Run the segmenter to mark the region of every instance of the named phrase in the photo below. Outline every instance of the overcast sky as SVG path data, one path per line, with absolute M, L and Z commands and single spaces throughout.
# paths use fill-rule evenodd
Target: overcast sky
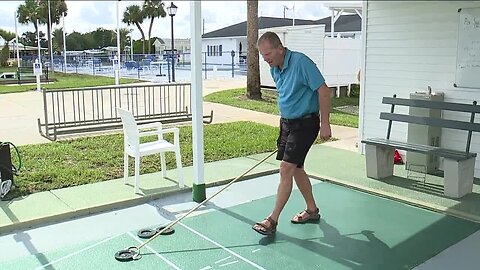
M 112 30 L 116 29 L 116 1 L 77 1 L 67 0 L 68 14 L 65 19 L 65 26 L 67 35 L 74 30 L 83 33 L 92 31 L 99 27 Z M 247 20 L 247 6 L 246 1 L 202 1 L 202 16 L 205 21 L 204 29 L 205 33 Z M 295 4 L 295 19 L 319 19 L 332 15 L 325 5 L 327 1 L 259 1 L 259 16 L 283 17 L 284 11 L 284 5 L 291 9 Z M 188 38 L 190 34 L 190 6 L 189 1 L 173 1 L 178 8 L 174 21 L 175 38 Z M 23 1 L 8 1 L 0 0 L 0 29 L 15 32 L 15 23 L 14 12 Z M 171 34 L 171 28 L 170 16 L 164 18 L 156 19 L 152 30 L 152 36 L 157 36 L 163 38 L 169 38 Z M 139 30 L 133 25 L 128 26 L 121 22 L 121 18 L 127 6 L 134 4 L 141 5 L 144 1 L 120 1 L 120 26 L 132 28 L 134 39 L 141 38 Z M 18 31 L 19 35 L 26 31 L 34 31 L 33 24 L 23 25 L 18 24 Z M 294 17 L 293 10 L 286 10 L 285 14 L 288 19 Z M 146 36 L 148 32 L 148 23 L 144 22 L 142 26 Z M 46 26 L 41 26 L 41 31 L 47 32 Z M 164 1 L 167 7 L 171 1 Z M 62 26 L 54 25 L 54 29 Z M 342 5 L 347 1 L 341 1 Z

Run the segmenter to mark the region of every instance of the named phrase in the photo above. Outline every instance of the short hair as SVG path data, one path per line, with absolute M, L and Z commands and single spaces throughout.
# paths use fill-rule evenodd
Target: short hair
M 263 34 L 262 34 L 257 43 L 257 46 L 261 45 L 259 44 L 265 41 L 269 43 L 273 48 L 277 48 L 283 46 L 281 41 L 277 34 L 274 32 L 268 31 Z

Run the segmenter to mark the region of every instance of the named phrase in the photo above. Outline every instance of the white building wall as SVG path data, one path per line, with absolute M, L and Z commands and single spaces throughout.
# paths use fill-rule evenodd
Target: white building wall
M 430 85 L 433 92 L 444 92 L 446 101 L 467 103 L 471 104 L 474 99 L 480 101 L 480 89 L 457 88 L 453 87 L 455 81 L 458 16 L 457 10 L 461 8 L 474 7 L 480 7 L 480 2 L 466 1 L 438 1 L 434 3 L 430 2 L 410 1 L 406 2 L 396 1 L 367 1 L 366 31 L 366 42 L 364 80 L 362 89 L 360 138 L 381 137 L 385 138 L 387 130 L 387 121 L 379 120 L 379 115 L 381 111 L 389 110 L 389 106 L 380 104 L 382 97 L 396 95 L 400 97 L 408 98 L 410 93 L 416 91 L 426 91 Z M 441 146 L 464 150 L 467 137 L 466 132 L 442 129 Z M 407 140 L 407 124 L 394 123 L 392 128 L 391 139 Z M 472 140 L 471 151 L 480 153 L 480 134 L 474 134 Z M 475 176 L 480 177 L 480 161 L 477 157 Z M 447 112 L 443 114 L 446 118 L 459 116 Z M 407 112 L 406 108 L 398 107 L 398 111 L 403 110 Z
M 231 38 L 206 38 L 202 39 L 202 51 L 203 55 L 202 57 L 202 61 L 205 62 L 205 55 L 207 52 L 207 46 L 217 46 L 222 45 L 222 56 L 217 55 L 213 55 L 207 56 L 207 63 L 217 65 L 231 65 L 232 59 L 231 55 L 231 51 L 234 50 L 235 52 L 234 63 L 237 64 L 239 63 L 238 46 L 239 42 L 242 42 L 242 50 L 246 51 L 247 47 L 246 38 L 238 37 L 239 38 L 235 37 Z
M 317 25 L 313 26 L 309 25 L 310 26 L 296 26 L 280 27 L 264 29 L 259 30 L 259 38 L 264 32 L 271 31 L 276 32 L 284 46 L 285 46 L 292 50 L 302 52 L 313 60 L 322 72 L 324 59 L 323 51 L 325 32 L 324 25 Z M 261 85 L 270 86 L 275 86 L 270 74 L 270 67 L 263 59 L 261 54 L 259 58 L 260 64 L 260 79 Z
M 322 72 L 329 87 L 346 86 L 358 83 L 357 76 L 358 71 L 361 65 L 361 39 L 345 38 L 335 38 L 325 37 L 324 42 L 324 59 Z
M 267 31 L 272 31 L 278 34 L 284 46 L 292 50 L 301 52 L 305 54 L 315 62 L 322 73 L 329 87 L 346 86 L 357 83 L 356 75 L 360 67 L 361 61 L 361 39 L 347 38 L 335 38 L 325 37 L 324 25 L 310 26 L 282 27 L 259 30 L 259 36 Z M 260 69 L 261 85 L 270 86 L 275 86 L 270 74 L 270 68 L 266 62 L 260 57 Z

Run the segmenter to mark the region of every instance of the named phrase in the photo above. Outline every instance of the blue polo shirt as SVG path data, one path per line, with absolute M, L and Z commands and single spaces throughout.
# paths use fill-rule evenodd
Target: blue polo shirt
M 278 103 L 281 117 L 289 119 L 298 118 L 307 114 L 319 112 L 318 89 L 325 81 L 323 76 L 313 61 L 303 53 L 292 51 L 285 47 L 286 51 L 283 69 L 280 70 L 278 66 L 270 68 L 271 74 L 276 86 L 279 95 L 278 99 Z

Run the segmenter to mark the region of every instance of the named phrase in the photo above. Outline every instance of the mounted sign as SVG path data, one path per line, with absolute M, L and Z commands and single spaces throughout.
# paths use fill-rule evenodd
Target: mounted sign
M 119 63 L 119 61 L 116 56 L 113 60 L 113 64 L 114 70 L 118 71 L 120 68 Z
M 42 75 L 42 67 L 41 63 L 35 62 L 33 66 L 33 72 L 35 76 L 39 76 Z
M 480 88 L 480 12 L 480 8 L 463 8 L 458 10 L 459 16 L 457 43 L 457 59 L 456 66 L 455 87 L 474 88 Z

